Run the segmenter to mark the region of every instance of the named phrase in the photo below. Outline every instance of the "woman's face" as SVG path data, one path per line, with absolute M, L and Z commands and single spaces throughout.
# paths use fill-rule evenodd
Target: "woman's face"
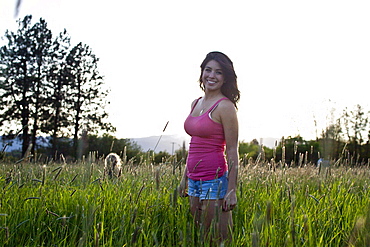
M 220 90 L 224 82 L 224 77 L 223 72 L 219 64 L 219 63 L 214 60 L 210 60 L 206 65 L 203 71 L 202 78 L 202 80 L 205 90 Z

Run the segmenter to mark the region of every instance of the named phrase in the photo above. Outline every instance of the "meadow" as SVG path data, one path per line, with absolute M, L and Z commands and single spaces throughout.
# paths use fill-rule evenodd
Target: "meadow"
M 103 177 L 103 160 L 91 158 L 76 164 L 38 163 L 21 162 L 16 164 L 0 163 L 0 182 L 2 190 L 0 197 L 0 246 L 7 246 L 210 246 L 208 242 L 202 241 L 202 233 L 195 225 L 189 212 L 188 199 L 179 197 L 176 191 L 184 164 L 178 161 L 175 168 L 172 164 L 151 165 L 149 161 L 136 165 L 129 162 L 124 165 L 122 177 L 109 180 Z M 369 186 L 370 170 L 368 166 L 358 167 L 337 166 L 324 169 L 320 169 L 310 164 L 295 168 L 284 166 L 272 167 L 267 163 L 260 162 L 254 163 L 250 161 L 243 161 L 239 168 L 238 197 L 238 205 L 233 211 L 234 226 L 233 233 L 233 242 L 223 246 L 326 246 L 370 246 L 370 197 Z

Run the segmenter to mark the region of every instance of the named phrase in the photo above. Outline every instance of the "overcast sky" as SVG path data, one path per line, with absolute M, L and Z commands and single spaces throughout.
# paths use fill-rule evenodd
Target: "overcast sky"
M 183 122 L 189 113 L 192 100 L 203 95 L 197 83 L 200 72 L 200 64 L 208 52 L 217 50 L 225 53 L 233 60 L 241 93 L 238 115 L 240 127 L 240 140 L 248 141 L 262 138 L 300 135 L 306 139 L 314 139 L 317 132 L 332 122 L 331 111 L 339 115 L 345 107 L 353 108 L 357 103 L 369 111 L 370 53 L 370 1 L 331 1 L 321 0 L 299 1 L 295 0 L 247 1 L 188 0 L 184 1 L 165 0 L 106 1 L 84 0 L 23 0 L 17 17 L 15 17 L 15 0 L 0 0 L 0 33 L 2 37 L 6 29 L 17 30 L 16 20 L 32 13 L 35 22 L 41 17 L 46 20 L 50 29 L 56 34 L 65 28 L 70 35 L 74 45 L 80 42 L 87 44 L 100 59 L 99 70 L 104 75 L 106 84 L 111 90 L 111 104 L 108 110 L 112 122 L 117 128 L 116 136 L 121 139 L 166 134 L 185 136 Z M 161 133 L 168 120 L 169 124 L 165 133 Z

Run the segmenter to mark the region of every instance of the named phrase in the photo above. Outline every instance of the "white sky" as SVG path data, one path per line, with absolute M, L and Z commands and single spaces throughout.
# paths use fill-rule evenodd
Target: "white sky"
M 202 95 L 197 82 L 200 72 L 199 66 L 207 53 L 215 50 L 223 52 L 233 60 L 241 93 L 239 109 L 240 140 L 248 141 L 263 138 L 301 135 L 306 140 L 316 138 L 314 120 L 318 123 L 318 132 L 331 122 L 330 111 L 336 107 L 336 114 L 340 114 L 345 106 L 351 109 L 358 103 L 369 111 L 370 53 L 370 1 L 315 0 L 305 1 L 296 0 L 244 1 L 190 0 L 184 1 L 164 0 L 106 1 L 86 0 L 23 0 L 18 17 L 14 16 L 15 0 L 0 0 L 0 36 L 4 34 L 6 29 L 17 30 L 16 20 L 32 13 L 35 23 L 41 17 L 46 20 L 50 29 L 56 34 L 66 28 L 71 37 L 73 45 L 82 42 L 90 46 L 100 60 L 99 69 L 111 90 L 111 105 L 108 110 L 112 122 L 117 128 L 116 137 L 129 138 L 160 135 L 168 120 L 169 124 L 164 134 L 186 135 L 183 129 L 183 122 L 189 113 L 192 100 Z

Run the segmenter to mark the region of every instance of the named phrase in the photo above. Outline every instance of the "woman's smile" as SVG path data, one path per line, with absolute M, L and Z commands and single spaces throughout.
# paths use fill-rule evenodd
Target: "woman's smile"
M 215 88 L 221 88 L 222 85 L 224 81 L 224 78 L 223 73 L 221 67 L 218 62 L 214 61 L 216 60 L 212 60 L 208 62 L 203 72 L 203 82 L 205 87 L 209 86 L 213 91 Z

